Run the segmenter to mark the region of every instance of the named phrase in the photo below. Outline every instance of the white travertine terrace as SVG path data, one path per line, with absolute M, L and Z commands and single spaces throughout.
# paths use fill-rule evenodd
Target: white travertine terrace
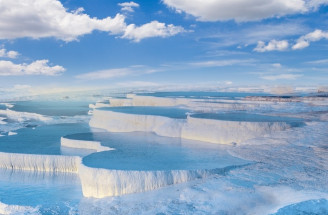
M 86 197 L 102 198 L 108 196 L 115 196 L 132 193 L 141 192 L 157 189 L 166 186 L 185 182 L 199 178 L 207 177 L 210 173 L 206 170 L 181 170 L 159 171 L 140 171 L 116 170 L 93 168 L 88 167 L 82 164 L 79 169 L 79 174 L 82 186 L 83 195 Z
M 132 94 L 128 94 L 126 98 L 109 98 L 109 107 L 132 106 L 165 106 L 169 107 L 178 106 L 182 106 L 187 107 L 192 110 L 198 111 L 211 112 L 219 110 L 249 110 L 261 108 L 270 106 L 274 106 L 276 102 L 270 101 L 263 101 L 259 103 L 255 101 L 232 100 L 206 99 L 182 98 L 171 98 L 163 97 L 147 96 L 143 96 Z M 92 105 L 92 108 L 98 108 L 103 106 Z
M 185 182 L 199 178 L 204 178 L 211 174 L 208 170 L 178 170 L 156 171 L 142 171 L 116 170 L 88 167 L 83 164 L 81 157 L 75 156 L 51 155 L 21 154 L 0 152 L 0 168 L 15 170 L 22 170 L 40 172 L 44 171 L 49 172 L 69 172 L 76 173 L 79 175 L 81 182 L 83 194 L 86 197 L 102 198 L 108 196 L 114 196 L 151 190 L 166 186 Z
M 102 103 L 100 102 L 98 102 L 94 104 L 89 104 L 89 108 L 93 108 L 91 109 L 95 108 L 106 107 L 110 107 L 110 104 Z
M 194 118 L 189 116 L 186 123 L 184 123 L 181 133 L 181 138 L 196 140 L 213 143 L 229 144 L 232 143 L 240 143 L 246 140 L 254 138 L 263 136 L 271 133 L 271 132 L 284 130 L 291 127 L 288 123 L 282 122 L 246 122 L 218 120 L 198 118 Z
M 68 172 L 77 173 L 80 178 L 83 194 L 86 197 L 102 198 L 109 196 L 114 196 L 132 193 L 147 191 L 174 184 L 181 183 L 200 178 L 204 178 L 211 174 L 209 170 L 173 170 L 157 171 L 117 170 L 87 167 L 82 162 L 82 158 L 78 156 L 48 155 L 28 154 L 8 153 L 0 152 L 0 168 L 6 169 L 31 171 L 40 172 L 44 171 L 49 172 Z M 93 149 L 97 151 L 112 150 L 111 148 L 103 146 L 102 147 L 99 141 L 87 141 L 70 139 L 62 136 L 61 141 L 61 146 L 68 147 L 89 149 Z
M 89 123 L 91 127 L 101 128 L 111 132 L 131 132 L 136 131 L 149 132 L 153 132 L 161 136 L 174 137 L 178 137 L 186 139 L 196 140 L 221 144 L 239 143 L 248 139 L 259 137 L 272 132 L 277 131 L 284 130 L 291 127 L 288 123 L 282 122 L 244 122 L 234 121 L 216 120 L 199 118 L 195 118 L 188 116 L 187 119 L 176 119 L 167 117 L 150 115 L 145 115 L 129 114 L 105 110 L 99 110 L 95 109 L 93 116 Z
M 95 109 L 93 116 L 89 123 L 91 127 L 101 128 L 111 132 L 131 132 L 135 131 L 154 132 L 159 135 L 163 136 L 174 137 L 181 137 L 181 130 L 185 120 L 169 118 L 168 117 L 148 115 L 141 115 L 120 113 L 111 111 L 101 110 Z
M 152 97 L 153 96 L 139 96 L 132 94 L 128 94 L 126 98 L 122 99 L 116 98 L 110 98 L 110 104 L 100 103 L 96 103 L 96 105 L 90 105 L 90 108 L 94 108 L 92 117 L 89 123 L 91 127 L 101 128 L 111 132 L 131 132 L 136 131 L 153 132 L 161 136 L 175 137 L 221 144 L 239 143 L 249 139 L 264 136 L 273 132 L 287 129 L 292 126 L 285 122 L 259 122 L 233 121 L 199 118 L 189 116 L 185 119 L 178 119 L 161 116 L 130 114 L 106 110 L 96 109 L 100 107 L 131 106 L 182 106 L 187 107 L 193 110 L 204 111 L 211 111 L 225 109 L 242 110 L 256 108 L 262 105 L 272 105 L 272 101 L 265 101 L 260 104 L 253 101 L 240 101 L 210 102 L 199 99 Z M 210 170 L 160 170 L 148 171 L 126 170 L 107 169 L 88 167 L 82 163 L 82 158 L 78 156 L 48 155 L 20 154 L 8 153 L 0 152 L 0 168 L 18 170 L 57 172 L 70 172 L 77 173 L 80 178 L 83 194 L 86 197 L 91 197 L 100 198 L 147 191 L 200 178 L 205 178 L 212 174 Z M 102 146 L 99 141 L 83 140 L 76 140 L 65 137 L 61 137 L 61 146 L 65 147 L 85 149 L 90 149 L 99 152 L 113 149 L 108 147 Z
M 131 106 L 133 105 L 132 101 L 133 103 L 133 100 L 129 98 L 112 98 L 110 99 L 109 100 L 109 104 L 111 107 L 118 106 Z
M 66 147 L 72 148 L 89 149 L 94 150 L 98 152 L 111 150 L 115 150 L 109 147 L 103 146 L 102 146 L 100 142 L 99 141 L 83 140 L 78 140 L 70 139 L 65 137 L 61 137 L 61 146 Z
M 57 172 L 78 172 L 78 167 L 81 162 L 81 158 L 77 156 L 48 155 L 24 154 L 12 153 L 8 153 L 0 152 L 0 168 L 18 170 L 38 171 Z

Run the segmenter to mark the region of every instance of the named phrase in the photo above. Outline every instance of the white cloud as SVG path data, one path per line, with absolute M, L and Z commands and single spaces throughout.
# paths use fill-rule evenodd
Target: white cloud
M 138 27 L 133 24 L 128 25 L 123 36 L 120 38 L 123 38 L 130 39 L 136 42 L 138 42 L 143 39 L 153 37 L 166 37 L 173 36 L 179 33 L 184 32 L 185 32 L 184 28 L 180 26 L 175 26 L 171 24 L 167 25 L 165 23 L 161 23 L 157 21 L 153 21 L 151 22 Z
M 3 48 L 1 49 L 0 50 L 0 57 L 12 58 L 16 58 L 19 54 L 18 52 L 14 51 L 7 51 L 7 50 Z
M 328 39 L 328 31 L 323 31 L 319 29 L 316 30 L 303 36 L 298 39 L 296 44 L 291 48 L 295 50 L 299 49 L 303 49 L 309 46 L 311 41 L 312 42 L 318 41 L 322 39 Z
M 255 27 L 246 28 L 245 31 L 241 32 L 242 34 L 246 34 L 245 36 L 249 39 L 248 43 L 255 43 L 259 41 L 260 40 L 268 41 L 272 39 L 273 38 L 279 39 L 283 38 L 287 36 L 291 36 L 303 34 L 307 32 L 308 27 L 301 23 L 296 21 L 292 22 L 287 22 L 275 24 L 260 24 L 253 26 Z
M 272 24 L 268 24 L 258 23 L 250 26 L 246 25 L 240 25 L 237 30 L 235 29 L 231 30 L 227 29 L 217 29 L 214 34 L 213 31 L 208 32 L 204 31 L 201 34 L 198 39 L 200 41 L 208 44 L 212 47 L 215 47 L 240 46 L 240 48 L 246 47 L 249 45 L 257 44 L 259 40 L 260 41 L 269 41 L 273 39 L 280 40 L 305 34 L 309 31 L 309 27 L 305 25 L 298 21 L 294 22 L 288 22 Z
M 300 40 L 294 45 L 293 45 L 292 49 L 295 50 L 299 49 L 303 49 L 309 46 L 309 42 L 304 40 Z
M 92 33 L 95 30 L 107 32 L 113 35 L 123 35 L 122 38 L 133 39 L 135 42 L 148 37 L 162 37 L 174 35 L 182 31 L 182 27 L 160 23 L 156 21 L 137 27 L 133 24 L 129 25 L 126 24 L 124 15 L 118 14 L 114 17 L 108 17 L 101 19 L 95 18 L 83 13 L 84 9 L 80 8 L 71 12 L 67 11 L 59 0 L 2 0 L 0 4 L 0 39 L 11 39 L 27 37 L 35 39 L 49 37 L 53 37 L 67 42 L 77 40 L 79 36 Z M 140 32 L 144 30 L 149 32 Z M 152 26 L 156 29 L 151 29 Z
M 307 6 L 316 10 L 317 9 L 322 5 L 327 5 L 328 3 L 328 1 L 326 0 L 311 0 L 307 1 Z
M 159 86 L 161 85 L 155 82 L 139 81 L 129 81 L 127 82 L 123 82 L 117 83 L 114 85 L 121 87 L 154 87 Z
M 289 45 L 288 41 L 286 40 L 276 41 L 278 40 L 271 40 L 268 44 L 264 44 L 266 43 L 262 41 L 258 41 L 257 47 L 253 49 L 255 50 L 254 51 L 260 52 L 273 51 L 283 51 L 288 49 Z
M 224 84 L 227 85 L 232 85 L 234 83 L 231 81 L 225 81 Z
M 0 76 L 10 76 L 31 75 L 44 75 L 51 76 L 58 75 L 64 72 L 65 70 L 66 69 L 59 65 L 53 66 L 49 66 L 48 64 L 49 60 L 37 60 L 29 64 L 14 64 L 13 62 L 9 61 L 1 60 L 0 63 Z
M 7 54 L 8 57 L 11 58 L 15 58 L 20 54 L 18 52 L 14 51 L 8 51 Z
M 54 37 L 66 41 L 71 41 L 76 40 L 78 36 L 90 33 L 95 30 L 106 31 L 115 34 L 124 32 L 125 24 L 123 15 L 118 14 L 113 18 L 109 17 L 102 19 L 92 18 L 88 15 L 82 13 L 82 8 L 73 12 L 67 12 L 59 0 L 17 0 L 13 1 L 9 0 L 2 0 L 0 6 L 1 15 L 0 20 L 0 39 L 11 39 L 23 37 L 39 38 L 48 37 Z
M 16 90 L 24 90 L 32 88 L 32 86 L 23 84 L 17 84 L 13 86 L 13 89 Z
M 109 79 L 117 77 L 119 77 L 126 76 L 133 72 L 129 69 L 125 68 L 119 68 L 117 69 L 113 69 L 103 70 L 87 73 L 76 76 L 79 79 L 91 80 L 104 79 Z
M 118 5 L 122 7 L 121 10 L 124 11 L 130 12 L 134 12 L 134 8 L 138 8 L 139 6 L 140 5 L 132 1 L 130 2 L 119 3 Z
M 298 78 L 304 76 L 300 74 L 278 74 L 280 75 L 275 75 L 263 76 L 260 78 L 267 80 L 273 81 L 278 80 L 294 80 Z
M 139 65 L 135 65 L 137 66 L 133 66 L 124 68 L 119 68 L 103 70 L 92 72 L 86 73 L 76 76 L 76 78 L 84 80 L 94 80 L 105 79 L 109 79 L 127 76 L 134 76 L 144 74 L 148 74 L 156 72 L 160 71 L 159 70 L 146 68 L 145 66 Z
M 259 20 L 272 17 L 279 17 L 291 14 L 304 13 L 316 9 L 323 4 L 327 4 L 328 0 L 256 0 L 206 0 L 208 1 L 200 0 L 163 0 L 164 4 L 174 9 L 178 12 L 183 11 L 196 17 L 198 21 L 219 21 L 234 20 L 239 22 Z
M 328 59 L 323 59 L 321 60 L 310 61 L 306 63 L 313 64 L 328 64 Z
M 190 63 L 191 66 L 204 67 L 218 67 L 229 66 L 239 64 L 246 64 L 254 62 L 254 60 L 250 59 L 244 59 L 246 60 L 238 59 L 232 59 L 228 60 L 221 60 L 203 61 Z
M 281 68 L 283 66 L 279 63 L 275 63 L 271 65 L 275 68 Z

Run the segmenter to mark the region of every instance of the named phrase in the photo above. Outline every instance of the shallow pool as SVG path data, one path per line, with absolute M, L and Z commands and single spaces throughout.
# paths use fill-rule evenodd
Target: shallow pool
M 195 118 L 208 119 L 221 120 L 228 121 L 249 122 L 285 122 L 293 126 L 299 126 L 304 125 L 304 119 L 300 118 L 296 118 L 279 116 L 262 115 L 258 114 L 242 113 L 235 112 L 233 113 L 202 113 L 192 114 L 191 117 Z
M 116 112 L 124 113 L 128 114 L 147 115 L 161 116 L 168 117 L 172 118 L 183 119 L 187 118 L 187 114 L 190 110 L 180 108 L 164 107 L 159 107 L 139 106 L 128 106 L 124 107 L 107 107 L 99 108 L 99 110 L 106 110 Z
M 9 205 L 29 206 L 35 208 L 42 214 L 75 214 L 74 211 L 77 210 L 77 207 L 82 197 L 80 182 L 78 175 L 71 173 L 53 173 L 43 172 L 21 171 L 17 171 L 0 169 L 0 202 Z M 25 214 L 24 212 L 19 214 Z
M 83 158 L 83 163 L 90 167 L 96 167 L 109 169 L 126 170 L 143 170 L 147 171 L 154 170 L 185 170 L 212 169 L 242 165 L 248 163 L 244 160 L 233 157 L 227 153 L 227 148 L 231 146 L 216 145 L 197 141 L 183 140 L 179 138 L 160 137 L 154 134 L 142 132 L 122 133 L 89 133 L 69 135 L 67 138 L 88 140 L 94 140 L 101 141 L 102 145 L 108 146 L 116 149 L 112 151 L 106 151 L 92 154 Z

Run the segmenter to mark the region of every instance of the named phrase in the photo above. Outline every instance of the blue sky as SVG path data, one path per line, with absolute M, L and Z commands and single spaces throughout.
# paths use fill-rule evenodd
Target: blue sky
M 0 20 L 0 88 L 57 87 L 120 87 L 178 85 L 229 86 L 276 86 L 281 85 L 304 86 L 319 86 L 328 85 L 328 0 L 215 0 L 168 0 L 140 1 L 76 0 L 2 0 L 0 4 L 1 15 Z

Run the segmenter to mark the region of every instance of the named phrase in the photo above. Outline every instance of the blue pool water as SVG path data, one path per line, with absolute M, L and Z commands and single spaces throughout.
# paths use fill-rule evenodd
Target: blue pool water
M 91 101 L 77 101 L 57 100 L 53 101 L 41 100 L 31 100 L 27 101 L 21 101 L 13 102 L 14 106 L 11 110 L 22 112 L 28 112 L 40 114 L 48 116 L 66 116 L 85 115 L 87 114 L 89 109 L 88 106 L 90 102 Z
M 168 117 L 172 118 L 183 119 L 187 118 L 187 114 L 190 110 L 180 108 L 164 107 L 157 107 L 137 106 L 129 106 L 127 107 L 107 107 L 99 108 L 99 110 L 105 110 L 123 113 L 130 114 L 147 115 L 151 115 Z
M 263 93 L 253 93 L 233 92 L 189 92 L 191 91 L 185 92 L 181 91 L 179 92 L 163 92 L 143 93 L 138 93 L 138 95 L 150 96 L 161 97 L 174 97 L 174 98 L 178 97 L 191 98 L 199 99 L 206 98 L 222 98 L 235 99 L 248 96 L 264 96 L 269 95 L 271 94 Z
M 212 119 L 230 121 L 253 122 L 303 122 L 304 120 L 300 118 L 295 118 L 278 116 L 262 115 L 258 114 L 242 113 L 234 112 L 236 113 L 202 113 L 192 114 L 191 117 L 197 118 Z
M 51 215 L 58 214 L 73 214 L 77 210 L 78 204 L 82 197 L 82 193 L 79 179 L 76 174 L 68 173 L 52 173 L 42 172 L 16 171 L 0 169 L 0 202 L 10 205 L 18 205 L 36 207 L 41 214 Z
M 16 135 L 4 136 L 0 137 L 0 151 L 3 152 L 17 153 L 40 154 L 60 154 L 60 138 L 63 136 L 74 133 L 83 132 L 89 132 L 90 129 L 87 123 L 60 123 L 62 124 L 44 125 L 34 127 L 32 126 L 25 128 L 20 129 L 15 131 Z
M 0 110 L 3 110 L 7 109 L 6 105 L 0 103 Z
M 242 165 L 248 163 L 247 161 L 233 157 L 227 153 L 225 146 L 205 143 L 196 141 L 184 140 L 177 138 L 160 137 L 152 133 L 136 132 L 130 133 L 89 133 L 69 135 L 67 138 L 75 139 L 92 140 L 101 141 L 102 145 L 108 146 L 116 149 L 111 151 L 106 151 L 92 154 L 83 158 L 83 162 L 86 166 L 122 170 L 186 170 L 213 169 L 231 166 Z
M 289 205 L 278 210 L 278 212 L 271 215 L 321 215 L 328 214 L 328 200 L 326 199 L 318 199 L 316 200 L 310 200 L 294 204 L 290 205 Z

